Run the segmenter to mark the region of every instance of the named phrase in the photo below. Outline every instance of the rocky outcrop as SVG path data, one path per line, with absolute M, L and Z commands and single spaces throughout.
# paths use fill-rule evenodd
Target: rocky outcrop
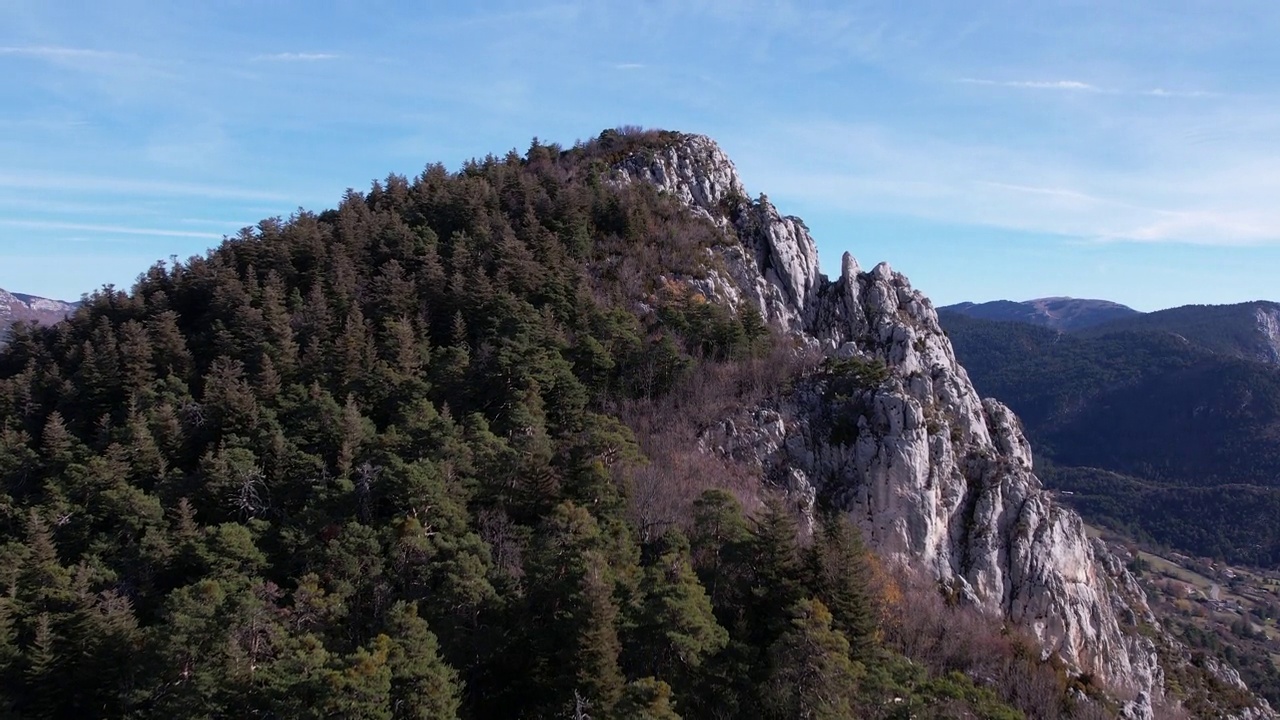
M 715 142 L 702 136 L 682 135 L 679 140 L 661 149 L 628 157 L 614 171 L 614 179 L 619 183 L 648 182 L 687 205 L 692 211 L 742 239 L 741 244 L 726 244 L 715 249 L 714 265 L 706 278 L 690 279 L 689 284 L 707 296 L 726 303 L 736 309 L 745 302 L 756 308 L 764 318 L 790 331 L 802 333 L 812 324 L 819 289 L 827 282 L 818 272 L 817 247 L 801 219 L 780 214 L 764 195 L 755 202 L 750 201 L 732 163 Z
M 1260 305 L 1255 309 L 1255 314 L 1260 340 L 1258 355 L 1264 361 L 1280 365 L 1280 309 L 1272 305 Z
M 996 401 L 981 399 L 956 361 L 929 301 L 883 263 L 867 273 L 850 274 L 856 266 L 849 258 L 841 277 L 822 295 L 826 304 L 808 333 L 837 359 L 805 378 L 786 399 L 708 431 L 701 440 L 707 449 L 758 463 L 763 473 L 803 500 L 824 492 L 859 522 L 869 543 L 888 559 L 929 572 L 979 606 L 1029 628 L 1048 651 L 1056 652 L 1075 667 L 1132 692 L 1160 693 L 1162 678 L 1154 647 L 1143 637 L 1124 628 L 1153 622 L 1141 590 L 1120 564 L 1087 536 L 1079 516 L 1053 501 L 1033 473 L 1031 450 L 1013 413 Z M 864 376 L 882 366 L 885 378 L 869 384 Z
M 883 262 L 865 273 L 850 254 L 844 256 L 839 277 L 832 281 L 819 273 L 815 243 L 801 220 L 784 216 L 763 196 L 751 202 L 730 161 L 712 140 L 697 136 L 683 136 L 661 149 L 631 156 L 614 168 L 615 182 L 651 182 L 739 239 L 715 250 L 710 276 L 687 281 L 713 300 L 738 307 L 747 302 L 772 321 L 830 358 L 784 398 L 762 407 L 748 408 L 702 434 L 701 447 L 752 464 L 809 510 L 819 492 L 831 497 L 862 526 L 866 538 L 883 556 L 929 572 L 977 605 L 1027 627 L 1043 644 L 1081 672 L 1093 673 L 1133 699 L 1126 712 L 1134 717 L 1150 716 L 1153 698 L 1163 697 L 1163 677 L 1153 643 L 1135 630 L 1140 625 L 1155 626 L 1141 588 L 1104 546 L 1089 539 L 1078 515 L 1056 503 L 1033 473 L 1031 449 L 1014 414 L 998 402 L 981 399 L 958 362 L 930 301 Z

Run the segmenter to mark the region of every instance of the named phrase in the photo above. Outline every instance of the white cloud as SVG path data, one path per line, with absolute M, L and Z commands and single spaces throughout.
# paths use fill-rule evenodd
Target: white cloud
M 617 70 L 636 70 L 646 68 L 646 65 L 642 63 L 628 62 L 626 63 L 617 63 L 613 65 L 613 68 Z
M 0 48 L 0 55 L 8 55 L 32 57 L 51 60 L 93 59 L 98 60 L 127 57 L 119 53 L 81 48 L 77 48 L 57 46 L 8 46 Z
M 311 62 L 331 60 L 340 58 L 340 55 L 329 53 L 282 52 L 280 53 L 259 55 L 254 57 L 253 60 L 258 61 L 301 62 Z
M 1103 89 L 1089 83 L 1073 80 L 1037 81 L 1000 81 L 978 78 L 961 78 L 958 82 L 968 84 L 1033 89 L 1048 89 L 1091 92 L 1103 92 Z
M 965 77 L 955 81 L 964 84 L 1038 90 L 1057 90 L 1096 93 L 1115 95 L 1138 95 L 1169 98 L 1195 98 L 1218 97 L 1218 93 L 1200 90 L 1176 90 L 1159 87 L 1139 91 L 1111 88 L 1076 80 L 1049 80 L 1003 81 L 981 78 Z
M 69 191 L 99 193 L 106 195 L 136 195 L 189 196 L 225 199 L 283 201 L 297 200 L 298 195 L 284 192 L 271 192 L 247 188 L 155 180 L 139 180 L 102 176 L 26 173 L 0 173 L 0 188 L 23 190 L 38 189 L 64 192 Z
M 221 240 L 225 235 L 217 233 L 182 230 L 176 230 L 82 223 L 72 223 L 56 221 L 11 219 L 0 219 L 0 226 L 40 230 L 56 230 L 144 236 L 198 238 Z
M 1194 98 L 1215 97 L 1219 95 L 1213 92 L 1193 90 L 1192 91 L 1176 90 L 1170 90 L 1162 88 L 1154 88 L 1143 92 L 1141 94 L 1156 97 L 1183 98 Z

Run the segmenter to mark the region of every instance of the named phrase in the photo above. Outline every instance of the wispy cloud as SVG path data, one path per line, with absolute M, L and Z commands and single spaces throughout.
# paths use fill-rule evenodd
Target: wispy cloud
M 10 174 L 0 173 L 0 188 L 21 190 L 40 189 L 99 193 L 105 195 L 138 195 L 189 196 L 224 199 L 282 201 L 296 201 L 298 195 L 285 192 L 272 192 L 248 188 L 155 180 L 138 180 L 105 176 L 62 174 Z
M 1082 92 L 1115 95 L 1137 95 L 1168 98 L 1196 98 L 1219 97 L 1221 94 L 1202 90 L 1178 90 L 1159 87 L 1142 90 L 1126 89 L 1102 86 L 1077 80 L 1020 80 L 1012 81 L 965 77 L 955 81 L 962 84 L 1035 90 L 1057 90 L 1073 92 Z
M 1156 97 L 1179 98 L 1194 98 L 1219 97 L 1220 93 L 1196 90 L 1172 90 L 1161 88 L 1155 88 L 1141 92 L 1141 94 Z
M 645 68 L 647 66 L 643 63 L 629 62 L 624 63 L 615 63 L 612 67 L 616 70 L 637 70 Z
M 255 222 L 245 221 L 237 221 L 202 218 L 180 218 L 177 222 L 190 225 L 200 225 L 238 229 L 256 224 Z
M 284 52 L 280 53 L 258 55 L 253 58 L 254 61 L 297 62 L 313 62 L 340 59 L 340 55 L 332 53 L 300 52 Z
M 38 230 L 55 230 L 123 235 L 194 238 L 221 240 L 224 236 L 219 233 L 110 225 L 38 220 L 10 219 L 0 219 L 0 226 Z
M 1070 189 L 1054 187 L 1041 187 L 994 181 L 977 181 L 977 184 L 988 187 L 1068 201 L 1095 204 L 1109 204 L 1126 207 L 1134 207 L 1118 200 L 1101 197 Z
M 0 48 L 0 55 L 21 56 L 52 60 L 94 59 L 98 60 L 129 57 L 121 53 L 82 48 L 58 46 L 5 46 Z
M 957 81 L 966 84 L 1032 89 L 1042 89 L 1089 92 L 1105 92 L 1102 88 L 1092 84 L 1075 80 L 1059 80 L 1045 81 L 1041 80 L 1023 81 L 1001 81 L 979 78 L 962 78 Z
M 1280 245 L 1280 210 L 1272 201 L 1280 191 L 1280 155 L 1246 137 L 1231 137 L 1210 148 L 1186 143 L 1178 123 L 1142 123 L 1118 136 L 1100 135 L 1082 124 L 1081 133 L 1092 133 L 1098 148 L 1073 151 L 1022 142 L 980 144 L 868 125 L 819 122 L 788 125 L 776 131 L 788 153 L 780 156 L 764 145 L 738 163 L 769 180 L 770 195 L 777 201 L 801 202 L 855 214 L 900 215 L 958 224 L 998 228 L 1095 241 L 1161 242 L 1213 246 Z

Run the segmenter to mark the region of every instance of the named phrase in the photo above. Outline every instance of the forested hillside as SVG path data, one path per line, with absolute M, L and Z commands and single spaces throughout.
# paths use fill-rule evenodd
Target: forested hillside
M 203 257 L 151 267 L 130 291 L 105 288 L 57 327 L 21 327 L 0 360 L 0 714 L 26 718 L 504 718 L 1101 717 L 1107 711 L 1088 678 L 1073 677 L 1024 638 L 878 566 L 846 519 L 830 514 L 806 538 L 786 505 L 728 463 L 683 449 L 666 429 L 729 403 L 783 391 L 789 377 L 814 369 L 751 311 L 732 314 L 670 278 L 704 272 L 710 246 L 734 240 L 647 186 L 604 183 L 600 172 L 625 154 L 668 141 L 666 133 L 608 134 L 571 150 L 534 142 L 528 152 L 470 162 L 455 173 L 433 164 L 414 180 L 392 176 L 326 211 L 261 222 Z
M 1053 486 L 1079 493 L 1073 502 L 1089 516 L 1194 554 L 1225 557 L 1237 562 L 1273 565 L 1280 559 L 1280 399 L 1280 371 L 1272 365 L 1219 354 L 1167 332 L 1118 331 L 1094 336 L 1098 329 L 1069 334 L 1019 323 L 981 321 L 946 312 L 942 317 L 957 354 L 980 390 L 1009 404 L 1021 418 L 1042 462 L 1037 463 L 1042 477 Z
M 1093 337 L 1124 331 L 1167 333 L 1211 352 L 1245 359 L 1280 364 L 1280 326 L 1276 323 L 1280 314 L 1280 304 L 1265 301 L 1227 305 L 1190 305 L 1122 318 L 1081 330 L 1080 334 Z

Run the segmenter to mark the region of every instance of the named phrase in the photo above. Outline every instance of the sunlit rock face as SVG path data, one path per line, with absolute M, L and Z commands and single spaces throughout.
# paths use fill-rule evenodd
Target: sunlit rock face
M 802 220 L 784 216 L 764 197 L 751 201 L 729 158 L 708 137 L 684 136 L 661 149 L 631 156 L 614 168 L 616 182 L 650 182 L 738 238 L 716 249 L 715 268 L 708 278 L 688 280 L 709 298 L 737 308 L 748 302 L 767 319 L 829 356 L 883 364 L 888 376 L 880 383 L 836 395 L 830 377 L 820 371 L 799 382 L 787 397 L 769 407 L 746 408 L 699 438 L 703 448 L 757 464 L 765 478 L 782 485 L 801 506 L 811 506 L 819 491 L 829 496 L 862 526 L 867 541 L 885 557 L 927 572 L 979 606 L 1027 627 L 1043 645 L 1079 670 L 1096 674 L 1118 689 L 1162 696 L 1163 677 L 1152 642 L 1124 627 L 1152 621 L 1143 592 L 1119 562 L 1086 535 L 1080 517 L 1055 502 L 1033 473 L 1031 449 L 1014 414 L 1000 403 L 981 399 L 958 362 L 930 301 L 884 262 L 866 271 L 847 253 L 834 281 L 819 273 L 816 246 Z M 1130 715 L 1150 715 L 1150 702 L 1132 702 Z
M 1273 306 L 1260 306 L 1255 309 L 1255 315 L 1260 339 L 1258 355 L 1262 360 L 1276 364 L 1280 364 L 1280 309 Z

